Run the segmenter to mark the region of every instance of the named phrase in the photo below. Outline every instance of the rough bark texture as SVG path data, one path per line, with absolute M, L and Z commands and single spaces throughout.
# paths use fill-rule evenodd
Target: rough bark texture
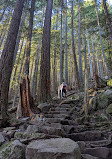
M 67 46 L 67 0 L 65 2 L 65 6 L 66 10 L 65 8 L 66 15 L 65 20 L 65 81 L 68 85 L 68 59 Z
M 87 40 L 88 48 L 89 60 L 90 71 L 90 75 L 93 80 L 93 70 L 92 66 L 91 57 L 90 46 L 89 42 L 88 29 L 87 31 Z
M 20 24 L 18 34 L 16 41 L 16 46 L 15 47 L 13 61 L 13 66 L 16 59 L 16 54 L 17 54 L 20 42 L 22 31 L 25 21 L 25 20 L 27 13 L 28 4 L 28 0 L 26 0 L 26 6 L 24 10 L 23 11 L 23 12 Z
M 80 82 L 82 85 L 83 81 L 83 76 L 82 65 L 82 61 L 81 48 L 81 36 L 80 38 L 81 34 L 81 21 L 80 8 L 80 0 L 78 0 L 78 46 L 79 60 L 79 68 Z
M 20 94 L 21 100 L 22 114 L 24 117 L 30 117 L 35 113 L 40 113 L 40 109 L 35 106 L 33 98 L 31 95 L 30 90 L 30 86 L 29 79 L 26 75 L 24 79 L 23 77 L 23 80 L 21 84 L 20 85 Z
M 60 85 L 62 83 L 63 79 L 63 58 L 62 45 L 62 5 L 61 8 L 61 31 L 60 44 Z
M 39 65 L 40 53 L 41 39 L 40 42 L 38 46 L 36 51 L 35 64 L 33 72 L 32 81 L 32 85 L 31 83 L 32 87 L 31 85 L 32 92 L 31 90 L 33 98 L 35 99 L 36 97 L 37 85 L 37 81 L 38 69 Z
M 8 93 L 10 81 L 10 78 L 12 70 L 13 61 L 14 51 L 16 43 L 16 40 L 18 32 L 20 21 L 22 13 L 23 8 L 24 0 L 17 0 L 14 11 L 12 18 L 12 19 L 9 30 L 6 42 L 3 50 L 2 55 L 0 62 L 0 99 L 1 111 L 3 122 L 3 124 L 6 124 L 8 116 L 7 115 L 8 98 Z
M 55 34 L 54 47 L 54 57 L 53 70 L 53 91 L 56 92 L 56 86 L 57 88 L 56 79 L 56 60 L 57 54 L 56 56 L 57 52 L 57 45 L 56 47 L 57 43 L 57 36 Z M 57 9 L 57 14 L 56 25 L 56 29 L 57 31 L 58 23 L 58 17 L 59 11 Z
M 80 88 L 80 84 L 79 75 L 77 62 L 75 50 L 74 38 L 74 34 L 73 23 L 73 0 L 72 1 L 72 8 L 71 12 L 72 18 L 71 19 L 71 23 L 72 33 L 71 31 L 72 37 L 72 50 L 74 57 L 74 63 L 75 69 L 76 77 L 78 88 Z
M 112 48 L 112 29 L 110 16 L 108 12 L 106 1 L 107 0 L 103 0 L 104 14 L 105 12 L 106 19 L 106 23 L 108 31 L 108 34 L 111 46 Z
M 101 33 L 101 30 L 99 18 L 97 6 L 97 0 L 95 0 L 95 7 L 96 11 L 97 21 L 99 31 L 100 41 L 103 55 L 103 61 L 105 66 L 105 70 L 109 78 L 109 75 L 110 77 L 107 65 L 106 60 L 104 49 L 103 44 Z
M 85 80 L 84 93 L 84 104 L 83 106 L 84 108 L 83 107 L 85 115 L 87 118 L 88 112 L 88 107 L 89 101 L 88 88 L 88 77 L 87 68 L 85 71 Z
M 29 75 L 29 69 L 30 59 L 31 45 L 32 32 L 33 26 L 33 21 L 35 6 L 35 1 L 37 0 L 32 0 L 31 3 L 30 14 L 29 21 L 28 32 L 26 46 L 26 59 L 24 69 L 24 73 L 28 75 Z
M 51 18 L 52 8 L 53 0 L 48 0 L 47 3 L 47 5 L 45 19 L 43 33 L 42 43 L 41 58 L 40 76 L 40 101 L 46 102 L 47 101 L 51 98 L 50 87 L 50 38 L 51 22 Z

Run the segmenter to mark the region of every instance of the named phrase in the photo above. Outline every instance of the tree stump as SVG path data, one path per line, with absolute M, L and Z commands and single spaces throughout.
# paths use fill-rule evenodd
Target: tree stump
M 21 104 L 22 112 L 22 116 L 26 117 L 30 117 L 34 115 L 35 114 L 37 114 L 41 112 L 40 109 L 35 106 L 33 98 L 30 91 L 30 84 L 28 76 L 25 76 L 25 78 L 23 78 L 23 80 L 21 84 L 20 85 L 20 92 Z

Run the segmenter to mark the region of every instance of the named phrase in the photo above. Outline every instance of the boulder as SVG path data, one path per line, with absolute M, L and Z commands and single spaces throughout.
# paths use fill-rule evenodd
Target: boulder
M 37 125 L 29 125 L 26 130 L 26 133 L 32 134 L 30 133 L 36 133 L 40 130 L 39 129 Z
M 106 90 L 105 92 L 101 93 L 101 94 L 98 98 L 97 100 L 98 104 L 98 108 L 102 108 L 100 109 L 106 108 L 111 102 L 112 104 L 112 90 L 108 90 L 110 89 Z
M 48 110 L 53 106 L 51 104 L 45 103 L 41 103 L 38 105 L 38 109 L 39 107 L 43 113 L 50 111 Z
M 25 157 L 25 145 L 22 144 L 22 142 L 21 144 L 19 140 L 14 140 L 16 141 L 12 141 L 5 144 L 1 146 L 0 151 L 0 159 L 24 159 Z
M 50 135 L 62 136 L 63 137 L 66 135 L 64 130 L 61 128 L 57 128 L 49 126 L 44 126 L 39 128 L 39 132 L 42 133 Z
M 85 151 L 85 149 L 86 145 L 84 141 L 78 141 L 77 144 L 79 145 L 81 153 L 84 153 Z
M 104 147 L 97 147 L 95 148 L 87 148 L 85 152 L 87 154 L 89 154 L 93 156 L 98 157 L 102 159 L 109 159 L 110 157 L 110 150 L 108 148 Z
M 107 107 L 106 112 L 106 114 L 109 115 L 109 114 L 112 115 L 112 104 L 111 104 Z
M 21 132 L 16 132 L 14 136 L 15 138 L 21 141 L 26 140 L 31 140 L 38 139 L 44 136 L 44 134 L 42 133 L 35 133 Z
M 98 159 L 100 158 L 96 157 L 86 154 L 82 154 L 81 156 L 82 158 L 80 159 Z
M 75 141 L 92 141 L 101 140 L 102 138 L 102 133 L 99 131 L 84 131 L 86 132 L 75 133 L 69 134 L 68 137 Z
M 1 132 L 0 133 L 0 146 L 5 140 Z
M 42 140 L 38 141 L 34 141 L 29 144 L 26 149 L 26 159 L 58 159 L 56 158 L 61 159 L 81 159 L 80 149 L 79 148 L 78 144 L 70 139 L 66 138 L 57 138 L 55 139 L 54 138 L 50 139 Z

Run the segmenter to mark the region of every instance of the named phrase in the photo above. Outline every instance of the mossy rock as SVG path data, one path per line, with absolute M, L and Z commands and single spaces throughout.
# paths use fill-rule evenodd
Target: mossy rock
M 107 107 L 106 112 L 107 115 L 111 114 L 112 116 L 112 104 L 111 104 Z
M 42 137 L 44 134 L 42 133 L 34 133 L 20 132 L 16 132 L 14 137 L 17 139 L 33 139 Z
M 0 159 L 15 159 L 13 158 L 20 159 L 24 159 L 25 157 L 25 145 L 22 144 L 22 142 L 21 144 L 19 140 L 13 140 L 15 141 L 11 141 L 7 143 L 5 143 L 5 144 L 1 146 L 0 151 Z

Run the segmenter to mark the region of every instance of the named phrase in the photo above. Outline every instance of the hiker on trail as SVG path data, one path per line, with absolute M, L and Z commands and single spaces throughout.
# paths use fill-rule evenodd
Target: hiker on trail
M 65 98 L 66 96 L 67 88 L 67 84 L 66 84 L 63 82 L 62 95 L 62 97 L 64 97 L 63 93 L 65 93 Z
M 67 84 L 65 84 L 64 82 L 59 86 L 58 87 L 58 98 L 60 98 L 64 97 L 64 92 L 65 94 L 65 98 L 66 96 L 67 88 Z

